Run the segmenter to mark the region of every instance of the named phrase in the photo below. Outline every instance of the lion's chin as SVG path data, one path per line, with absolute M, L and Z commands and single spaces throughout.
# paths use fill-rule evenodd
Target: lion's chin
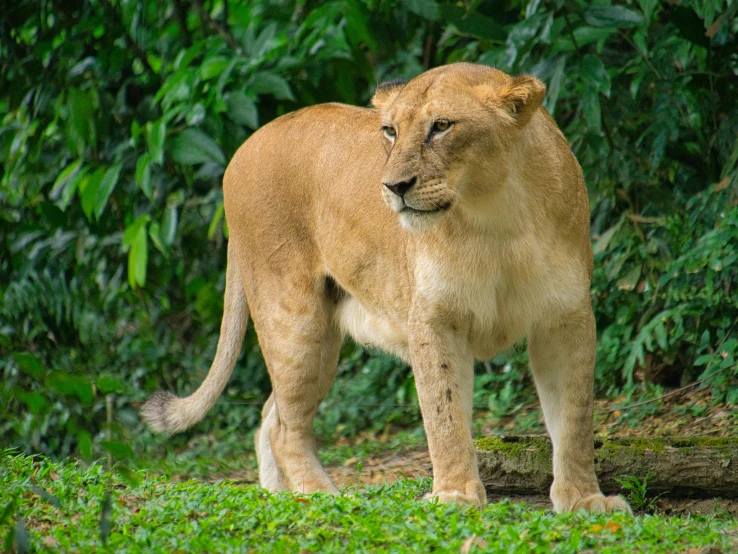
M 418 231 L 429 228 L 439 221 L 451 207 L 451 202 L 426 210 L 414 208 L 406 205 L 402 206 L 401 209 L 397 210 L 402 227 L 407 230 Z
M 422 209 L 413 207 L 405 204 L 399 209 L 399 213 L 406 213 L 418 215 L 422 216 L 440 213 L 447 211 L 451 206 L 451 202 L 447 202 L 428 209 Z

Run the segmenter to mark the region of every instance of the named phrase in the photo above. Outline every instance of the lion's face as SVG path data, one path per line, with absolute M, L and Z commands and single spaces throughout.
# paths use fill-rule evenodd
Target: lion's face
M 491 68 L 472 66 L 475 72 L 460 71 L 458 64 L 426 73 L 410 82 L 393 82 L 378 86 L 373 102 L 382 114 L 380 133 L 388 156 L 382 178 L 382 192 L 385 203 L 399 215 L 402 225 L 409 229 L 421 229 L 440 220 L 455 208 L 462 209 L 493 189 L 505 178 L 505 154 L 539 105 L 545 89 L 541 83 L 532 77 L 524 76 L 513 79 Z

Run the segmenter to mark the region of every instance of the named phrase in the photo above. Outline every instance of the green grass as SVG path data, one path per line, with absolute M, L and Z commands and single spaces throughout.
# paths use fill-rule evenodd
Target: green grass
M 558 517 L 547 511 L 533 510 L 524 504 L 496 503 L 479 510 L 440 505 L 417 499 L 429 489 L 431 482 L 407 480 L 384 486 L 345 490 L 342 496 L 271 494 L 256 487 L 224 481 L 211 484 L 193 480 L 174 484 L 166 477 L 139 473 L 137 485 L 127 485 L 98 465 L 87 466 L 74 462 L 55 463 L 44 458 L 17 456 L 6 452 L 1 461 L 0 492 L 0 537 L 7 542 L 0 549 L 8 552 L 16 540 L 20 551 L 77 552 L 262 552 L 459 552 L 466 541 L 476 535 L 471 552 L 529 553 L 607 552 L 687 552 L 690 548 L 712 546 L 724 552 L 734 551 L 738 522 L 728 516 L 681 518 L 672 517 L 572 514 Z M 109 512 L 102 527 L 110 526 L 107 546 L 102 545 L 100 521 L 107 492 L 112 492 Z

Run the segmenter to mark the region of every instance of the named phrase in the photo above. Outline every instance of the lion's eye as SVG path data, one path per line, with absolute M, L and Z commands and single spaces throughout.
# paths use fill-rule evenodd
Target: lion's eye
M 451 127 L 452 123 L 445 119 L 441 119 L 434 122 L 432 129 L 433 133 L 439 133 L 447 131 Z
M 382 130 L 384 134 L 388 139 L 393 140 L 396 136 L 396 131 L 393 127 L 389 126 L 384 126 L 383 125 Z

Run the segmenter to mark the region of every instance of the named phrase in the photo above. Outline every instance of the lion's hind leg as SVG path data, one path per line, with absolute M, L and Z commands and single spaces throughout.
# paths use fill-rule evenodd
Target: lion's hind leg
M 276 421 L 276 410 L 274 400 L 274 396 L 272 393 L 264 406 L 262 412 L 262 425 L 255 433 L 254 440 L 259 472 L 259 481 L 261 486 L 271 491 L 276 491 L 287 490 L 288 486 L 284 477 L 278 467 L 272 451 L 270 438 L 271 431 Z
M 285 284 L 283 289 L 271 288 L 268 302 L 258 302 L 260 308 L 253 315 L 259 340 L 272 382 L 273 391 L 262 412 L 262 426 L 255 436 L 261 486 L 271 490 L 291 490 L 295 492 L 337 491 L 318 459 L 313 430 L 313 422 L 315 411 L 326 395 L 335 376 L 342 336 L 334 321 L 335 302 L 325 293 L 325 287 L 311 286 L 309 282 Z

